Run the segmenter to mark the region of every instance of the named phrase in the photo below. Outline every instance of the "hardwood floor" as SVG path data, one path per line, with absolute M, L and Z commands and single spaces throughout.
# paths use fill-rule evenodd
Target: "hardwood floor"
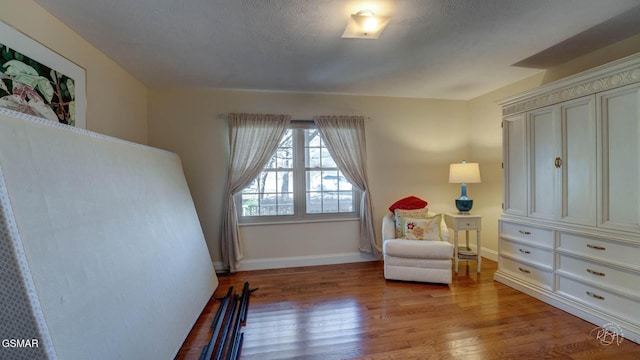
M 494 281 L 492 277 L 498 265 L 494 262 L 483 258 L 481 275 L 475 272 L 475 262 L 462 263 L 450 286 L 384 280 L 382 262 L 374 262 L 243 272 L 221 277 L 215 296 L 223 297 L 231 285 L 240 292 L 245 281 L 258 290 L 251 295 L 247 323 L 243 328 L 245 340 L 241 352 L 241 359 L 617 359 L 640 359 L 640 345 L 625 339 L 619 344 L 604 344 L 596 338 L 596 326 Z M 219 303 L 212 299 L 205 309 L 175 359 L 198 359 L 201 349 L 211 336 L 210 325 Z

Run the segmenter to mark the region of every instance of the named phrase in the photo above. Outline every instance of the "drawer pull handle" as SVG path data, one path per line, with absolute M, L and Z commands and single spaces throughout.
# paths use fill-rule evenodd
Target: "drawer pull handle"
M 586 291 L 586 294 L 596 299 L 600 300 L 604 300 L 606 299 L 602 296 L 596 294 L 589 291 Z
M 526 254 L 530 254 L 531 252 L 531 251 L 520 249 L 519 250 L 520 252 Z
M 531 272 L 531 271 L 524 269 L 520 267 L 518 269 L 522 272 L 528 274 L 532 273 Z
M 531 234 L 531 232 L 522 230 L 519 230 L 519 232 L 520 234 L 529 235 Z
M 589 248 L 597 250 L 606 250 L 606 248 L 604 247 L 595 245 L 587 244 L 586 246 Z
M 601 276 L 603 277 L 607 275 L 606 274 L 602 272 L 595 271 L 591 269 L 586 269 L 586 271 L 594 275 Z

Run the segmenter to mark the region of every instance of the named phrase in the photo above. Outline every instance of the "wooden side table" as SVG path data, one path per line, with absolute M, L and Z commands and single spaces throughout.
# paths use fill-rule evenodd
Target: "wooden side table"
M 471 214 L 467 214 L 445 213 L 445 221 L 448 227 L 454 231 L 454 264 L 455 273 L 458 273 L 458 266 L 459 260 L 476 261 L 477 265 L 477 272 L 480 273 L 481 269 L 481 221 L 483 217 Z M 474 252 L 469 245 L 469 231 L 476 231 L 476 251 Z M 466 246 L 463 248 L 459 247 L 458 231 L 465 231 L 466 239 Z

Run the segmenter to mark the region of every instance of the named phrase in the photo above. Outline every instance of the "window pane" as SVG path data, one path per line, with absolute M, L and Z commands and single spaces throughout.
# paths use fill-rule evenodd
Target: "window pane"
M 293 149 L 291 148 L 279 148 L 276 152 L 277 158 L 277 167 L 280 168 L 289 168 L 289 169 L 293 167 Z
M 353 192 L 340 192 L 339 195 L 339 212 L 354 212 L 353 196 Z
M 283 137 L 280 142 L 279 147 L 287 147 L 292 148 L 293 146 L 293 135 L 294 133 L 292 129 L 287 129 Z
M 317 168 L 321 166 L 321 149 L 319 148 L 307 148 L 306 165 L 306 167 L 313 168 Z
M 338 190 L 338 186 L 339 178 L 337 169 L 332 171 L 323 171 L 322 174 L 323 174 L 322 179 L 322 190 L 329 191 L 334 190 L 332 191 Z
M 241 203 L 242 210 L 242 216 L 254 216 L 258 215 L 258 195 L 252 194 L 246 194 L 242 193 L 242 205 Z
M 338 186 L 338 190 L 343 191 L 351 191 L 353 190 L 353 186 L 346 178 L 342 173 L 343 172 L 339 172 L 339 179 Z
M 259 188 L 259 192 L 264 193 L 272 193 L 276 192 L 277 186 L 277 172 L 273 171 L 268 171 L 261 173 L 258 179 L 260 187 Z
M 278 201 L 278 207 L 277 209 L 278 215 L 293 215 L 294 213 L 294 198 L 293 193 L 284 193 L 279 196 Z
M 265 168 L 253 182 L 238 195 L 237 201 L 242 203 L 238 213 L 243 217 L 272 216 L 296 216 L 295 209 L 301 208 L 306 211 L 299 215 L 301 219 L 305 214 L 344 213 L 358 212 L 353 200 L 359 198 L 353 192 L 353 187 L 339 170 L 330 155 L 317 129 L 303 129 L 299 128 L 288 130 Z M 302 185 L 302 181 L 306 182 L 303 189 L 297 189 L 294 184 Z M 298 163 L 298 159 L 305 160 Z
M 317 147 L 321 146 L 322 142 L 321 143 L 321 138 L 317 129 L 306 129 L 305 132 L 305 146 L 312 147 Z
M 276 192 L 285 193 L 292 193 L 293 191 L 293 172 L 291 171 L 280 171 L 282 172 L 278 172 L 278 191 Z
M 307 171 L 306 182 L 306 190 L 309 191 L 322 191 L 322 171 Z
M 267 194 L 262 194 L 259 203 L 259 215 L 262 216 L 276 215 L 276 195 L 271 193 Z
M 324 193 L 323 194 L 323 213 L 337 213 L 338 211 L 338 193 L 336 192 L 326 192 Z
M 335 162 L 325 147 L 321 148 L 322 166 L 324 168 L 336 168 L 337 166 Z
M 337 165 L 329 153 L 322 139 L 316 129 L 305 129 L 305 153 L 306 179 L 307 202 L 306 207 L 307 213 L 329 213 L 350 212 L 354 212 L 353 195 L 353 186 L 337 168 Z
M 322 193 L 320 192 L 308 192 L 306 198 L 306 212 L 310 214 L 321 213 L 322 213 Z

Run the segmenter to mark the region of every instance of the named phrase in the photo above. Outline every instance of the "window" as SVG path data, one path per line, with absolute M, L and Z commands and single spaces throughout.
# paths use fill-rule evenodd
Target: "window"
M 236 204 L 242 204 L 238 208 L 240 223 L 272 221 L 290 221 L 316 219 L 333 219 L 358 217 L 358 208 L 359 194 L 338 168 L 328 151 L 318 131 L 313 125 L 300 122 L 294 122 L 291 129 L 287 130 L 277 149 L 263 170 L 251 184 L 236 196 Z

